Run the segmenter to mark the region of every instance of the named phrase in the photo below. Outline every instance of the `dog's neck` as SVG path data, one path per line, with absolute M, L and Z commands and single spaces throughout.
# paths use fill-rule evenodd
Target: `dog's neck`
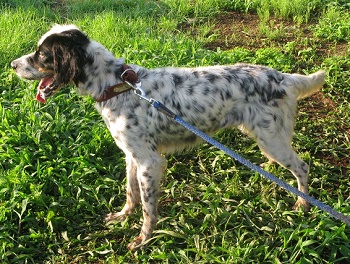
M 94 98 L 98 98 L 102 96 L 104 92 L 107 88 L 112 86 L 123 82 L 121 75 L 122 71 L 122 66 L 124 63 L 124 59 L 120 58 L 119 59 L 115 58 L 113 54 L 107 50 L 104 46 L 97 42 L 91 41 L 88 46 L 86 50 L 87 63 L 85 66 L 86 81 L 77 84 L 79 92 L 84 95 L 89 95 Z
M 123 63 L 122 68 L 123 73 L 122 71 L 121 77 L 124 81 L 115 85 L 110 86 L 105 89 L 103 94 L 99 97 L 94 97 L 95 101 L 98 102 L 103 102 L 108 100 L 121 94 L 129 91 L 133 88 L 134 88 L 136 84 L 139 80 L 138 76 L 134 70 L 129 66 Z

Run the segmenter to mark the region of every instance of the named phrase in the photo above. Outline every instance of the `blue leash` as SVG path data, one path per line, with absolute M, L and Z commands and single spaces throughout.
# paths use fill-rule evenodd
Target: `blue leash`
M 326 212 L 335 218 L 341 220 L 350 226 L 350 218 L 339 212 L 335 210 L 331 207 L 316 199 L 300 191 L 296 188 L 292 186 L 273 175 L 267 172 L 260 167 L 254 164 L 249 161 L 206 134 L 188 123 L 174 113 L 161 103 L 151 98 L 152 99 L 147 98 L 144 92 L 141 88 L 141 84 L 136 84 L 135 92 L 140 98 L 148 101 L 155 109 L 173 119 L 178 123 L 195 134 L 203 139 L 210 144 L 221 150 L 231 157 L 252 170 L 257 172 L 265 177 L 271 181 L 277 184 L 281 187 L 294 194 L 301 197 L 307 201 L 311 204 L 317 207 Z

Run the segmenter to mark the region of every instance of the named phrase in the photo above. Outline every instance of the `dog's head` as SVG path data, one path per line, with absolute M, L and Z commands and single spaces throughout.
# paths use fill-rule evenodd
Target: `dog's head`
M 42 36 L 38 43 L 36 51 L 30 54 L 21 57 L 11 62 L 11 66 L 19 77 L 30 80 L 40 80 L 38 87 L 38 91 L 36 99 L 41 102 L 45 102 L 47 97 L 51 96 L 60 89 L 63 85 L 71 83 L 77 84 L 87 78 L 83 67 L 87 62 L 86 48 L 90 41 L 87 36 L 83 33 L 74 25 L 55 25 L 52 29 Z

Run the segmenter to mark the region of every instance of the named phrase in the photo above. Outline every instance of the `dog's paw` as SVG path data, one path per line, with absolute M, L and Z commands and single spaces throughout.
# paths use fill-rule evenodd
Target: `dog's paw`
M 127 215 L 121 212 L 117 212 L 119 213 L 110 213 L 106 215 L 105 220 L 106 223 L 113 222 L 121 222 L 125 220 L 127 216 Z
M 146 246 L 143 242 L 144 242 L 141 235 L 136 237 L 135 237 L 132 242 L 129 243 L 127 247 L 128 249 L 129 250 L 134 252 L 143 248 Z
M 293 210 L 297 211 L 302 210 L 304 213 L 308 213 L 310 209 L 310 204 L 306 201 L 302 199 L 298 199 L 297 201 L 292 208 L 293 208 Z

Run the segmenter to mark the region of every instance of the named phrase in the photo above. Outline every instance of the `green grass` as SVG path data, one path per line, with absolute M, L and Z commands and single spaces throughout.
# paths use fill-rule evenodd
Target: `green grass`
M 315 28 L 315 36 L 323 38 L 334 41 L 350 41 L 350 14 L 344 9 L 337 6 L 335 7 L 331 7 L 327 9 L 321 17 L 319 24 Z
M 217 49 L 209 50 L 206 45 L 219 36 L 211 33 L 217 16 L 233 10 L 244 12 L 261 12 L 264 0 L 223 1 L 213 0 L 191 1 L 184 0 L 142 1 L 119 0 L 115 1 L 61 1 L 7 0 L 0 3 L 0 162 L 0 262 L 7 263 L 345 263 L 350 257 L 349 242 L 350 228 L 313 206 L 308 216 L 291 210 L 295 197 L 206 144 L 195 150 L 170 157 L 160 202 L 160 216 L 156 231 L 149 247 L 134 254 L 127 251 L 126 245 L 140 231 L 140 210 L 123 222 L 107 227 L 103 222 L 104 214 L 121 209 L 125 199 L 125 167 L 123 154 L 118 150 L 102 120 L 94 108 L 92 99 L 78 96 L 73 86 L 65 88 L 44 106 L 35 101 L 36 83 L 19 80 L 9 66 L 11 60 L 33 50 L 39 37 L 55 23 L 74 23 L 118 56 L 125 57 L 127 62 L 139 64 L 145 67 L 171 66 L 194 66 L 248 62 L 268 65 L 287 72 L 312 72 L 321 68 L 327 70 L 328 75 L 322 100 L 310 99 L 301 102 L 293 145 L 301 157 L 310 164 L 310 194 L 349 216 L 349 173 L 350 137 L 349 80 L 350 68 L 349 47 L 344 44 L 349 35 L 347 25 L 350 14 L 347 1 L 309 2 L 314 4 L 312 9 L 283 11 L 284 5 L 269 7 L 269 16 L 280 16 L 286 22 L 302 16 L 304 22 L 311 19 L 306 17 L 314 10 L 313 23 L 304 27 L 311 32 L 308 40 L 295 35 L 295 40 L 284 44 L 267 43 L 266 47 L 250 50 L 243 45 L 226 50 Z M 265 161 L 254 142 L 236 131 L 221 131 L 215 138 L 258 165 Z M 268 165 L 268 170 L 285 181 L 296 184 L 289 172 L 276 165 Z M 196 35 L 181 29 L 181 24 L 198 19 Z M 342 45 L 341 53 L 322 53 L 320 47 L 328 40 L 329 50 L 336 50 Z M 302 1 L 287 1 L 297 7 Z M 267 18 L 261 18 L 263 22 L 272 25 Z

